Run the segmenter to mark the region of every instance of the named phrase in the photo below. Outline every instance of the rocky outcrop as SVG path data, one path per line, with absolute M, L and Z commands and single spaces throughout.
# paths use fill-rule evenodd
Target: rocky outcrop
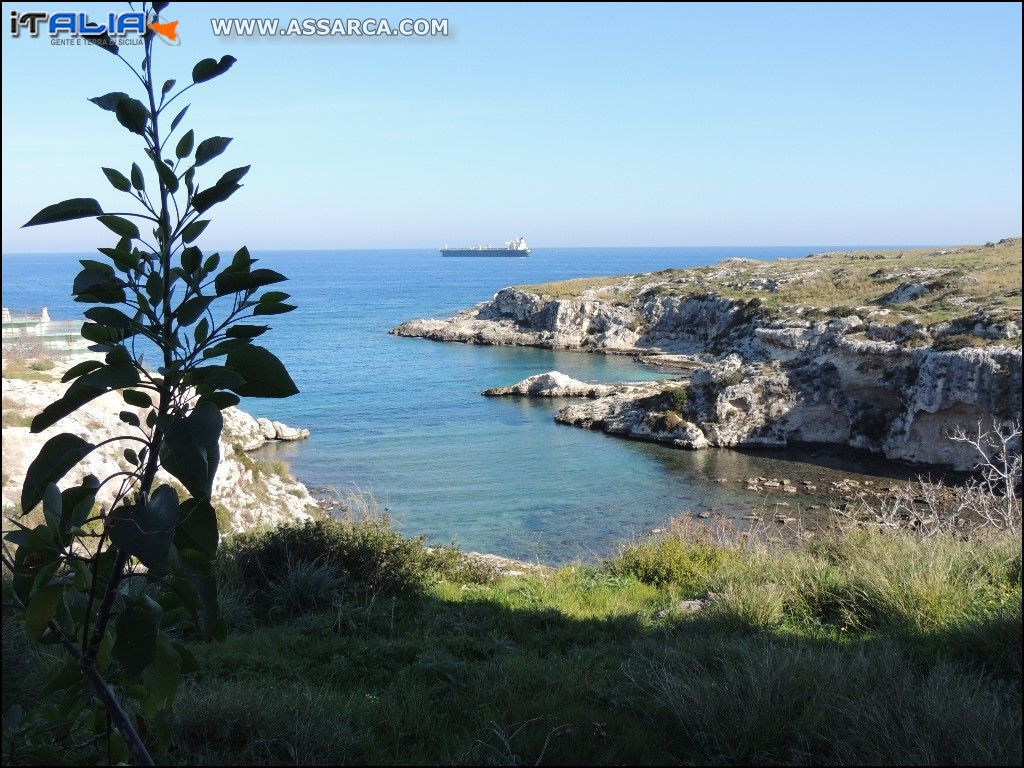
M 272 441 L 291 441 L 309 438 L 309 430 L 289 427 L 280 422 L 261 417 L 257 418 L 237 408 L 232 407 L 222 411 L 224 419 L 223 440 L 229 444 L 236 446 L 247 452 L 255 450 Z
M 1020 311 L 1003 304 L 991 316 L 971 308 L 978 302 L 964 295 L 962 317 L 927 324 L 901 309 L 909 302 L 930 301 L 935 294 L 954 304 L 962 295 L 948 292 L 956 273 L 943 269 L 876 270 L 866 277 L 885 287 L 869 306 L 826 310 L 797 305 L 767 311 L 756 293 L 786 291 L 821 278 L 824 269 L 813 266 L 776 276 L 749 276 L 757 261 L 730 259 L 707 271 L 642 274 L 603 281 L 596 289 L 586 280 L 537 289 L 505 288 L 491 300 L 445 319 L 414 320 L 392 329 L 392 334 L 477 344 L 518 345 L 636 355 L 643 359 L 692 372 L 688 379 L 637 386 L 600 386 L 560 380 L 557 371 L 486 391 L 487 395 L 565 396 L 588 397 L 592 401 L 570 404 L 555 416 L 562 423 L 693 449 L 716 446 L 783 446 L 802 442 L 844 445 L 879 453 L 893 459 L 963 469 L 973 468 L 976 458 L 971 449 L 946 439 L 953 429 L 1021 417 L 1021 349 L 1004 342 L 1020 338 Z M 849 254 L 838 254 L 839 268 L 829 273 L 837 286 L 844 277 Z
M 786 446 L 796 444 L 838 444 L 876 452 L 897 460 L 968 470 L 973 468 L 978 458 L 972 447 L 948 439 L 958 427 L 973 433 L 977 425 L 1020 419 L 1021 385 L 1021 351 L 1003 348 L 938 351 L 929 349 L 905 350 L 883 343 L 871 345 L 836 345 L 824 353 L 789 366 L 778 361 L 742 365 L 736 356 L 695 371 L 689 381 L 680 380 L 617 390 L 615 394 L 561 409 L 554 418 L 562 423 L 685 448 Z
M 560 397 L 591 398 L 603 397 L 612 394 L 617 388 L 604 384 L 595 384 L 579 381 L 557 371 L 545 373 L 529 377 L 511 386 L 489 388 L 481 394 L 488 397 L 505 396 Z
M 276 525 L 310 519 L 317 510 L 316 502 L 304 485 L 292 476 L 283 463 L 262 461 L 248 454 L 273 439 L 297 439 L 308 435 L 308 430 L 295 430 L 273 423 L 273 438 L 269 438 L 257 419 L 236 407 L 223 410 L 224 426 L 220 442 L 221 459 L 213 487 L 213 501 L 224 533 L 259 525 Z M 21 485 L 28 466 L 47 439 L 61 432 L 72 432 L 95 443 L 125 433 L 126 426 L 119 418 L 120 412 L 131 411 L 145 420 L 145 413 L 126 404 L 116 392 L 96 399 L 41 433 L 33 435 L 27 427 L 31 417 L 61 395 L 66 385 L 56 382 L 5 379 L 3 383 L 3 473 L 2 502 L 4 515 L 19 514 Z M 124 445 L 111 444 L 95 450 L 68 474 L 62 486 L 76 483 L 89 474 L 102 478 L 128 467 L 122 452 Z M 115 490 L 111 483 L 104 486 L 98 498 L 98 504 L 111 504 Z M 173 477 L 161 471 L 157 481 L 170 484 L 184 493 Z

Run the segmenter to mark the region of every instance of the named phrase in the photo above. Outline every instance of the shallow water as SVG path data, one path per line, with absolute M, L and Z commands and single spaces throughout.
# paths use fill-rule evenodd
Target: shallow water
M 266 343 L 287 363 L 302 393 L 285 401 L 248 401 L 247 410 L 312 430 L 309 441 L 267 447 L 265 455 L 288 460 L 297 476 L 313 488 L 358 488 L 373 492 L 405 532 L 428 535 L 435 542 L 458 541 L 464 548 L 552 562 L 603 554 L 624 538 L 650 530 L 678 512 L 717 510 L 738 518 L 763 499 L 736 481 L 749 477 L 834 478 L 853 472 L 884 473 L 893 467 L 870 457 L 825 452 L 757 453 L 722 451 L 688 452 L 618 439 L 553 423 L 552 416 L 559 402 L 481 397 L 480 391 L 554 369 L 584 380 L 617 381 L 662 377 L 663 373 L 640 366 L 630 358 L 521 348 L 482 347 L 391 337 L 387 329 L 410 318 L 443 315 L 486 299 L 502 286 L 601 274 L 617 274 L 712 263 L 728 256 L 771 258 L 802 255 L 834 246 L 785 248 L 539 249 L 529 258 L 444 259 L 434 251 L 267 252 L 256 255 L 291 278 L 287 286 L 300 310 L 272 320 Z M 73 255 L 4 255 L 3 260 L 3 306 L 33 309 L 45 304 L 54 318 L 78 317 L 82 308 L 66 294 L 78 266 Z M 792 511 L 821 501 L 801 493 L 785 499 Z M 839 471 L 818 466 L 827 460 Z

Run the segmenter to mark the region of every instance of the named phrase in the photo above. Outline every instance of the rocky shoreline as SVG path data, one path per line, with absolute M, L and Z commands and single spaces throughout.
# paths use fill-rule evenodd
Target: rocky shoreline
M 777 266 L 792 286 L 819 277 L 824 268 L 811 258 L 804 264 L 728 260 L 714 268 L 605 279 L 595 289 L 584 280 L 558 286 L 502 289 L 491 300 L 443 319 L 412 320 L 391 330 L 394 335 L 473 344 L 522 345 L 591 352 L 629 354 L 680 372 L 679 377 L 669 381 L 614 385 L 577 382 L 556 371 L 485 391 L 485 395 L 590 398 L 562 408 L 554 418 L 561 423 L 689 449 L 716 447 L 782 447 L 799 444 L 844 445 L 896 460 L 969 471 L 978 458 L 972 448 L 948 440 L 951 430 L 1020 419 L 1021 387 L 1020 309 L 1011 306 L 983 309 L 968 294 L 969 278 L 943 296 L 943 308 L 959 299 L 963 312 L 931 322 L 932 305 L 922 305 L 935 277 L 953 279 L 917 266 L 897 276 L 875 269 L 880 295 L 870 305 L 833 308 L 797 305 L 769 308 L 756 294 L 773 289 L 767 274 Z M 853 256 L 840 254 L 814 257 L 839 275 Z M 1020 239 L 998 244 L 1020 263 Z M 736 276 L 741 273 L 748 282 L 737 287 Z
M 309 430 L 292 428 L 281 423 L 255 417 L 240 409 L 234 407 L 223 410 L 224 426 L 220 441 L 220 461 L 213 488 L 213 501 L 224 534 L 261 526 L 275 526 L 314 519 L 319 513 L 317 503 L 306 487 L 282 463 L 264 461 L 249 454 L 270 442 L 298 440 L 309 436 Z M 127 410 L 141 411 L 126 405 L 116 392 L 97 398 L 42 433 L 32 435 L 28 425 L 32 416 L 61 395 L 66 385 L 59 382 L 3 378 L 4 415 L 2 508 L 5 515 L 18 515 L 22 480 L 30 463 L 46 440 L 59 432 L 71 432 L 96 442 L 125 433 L 119 414 Z M 67 482 L 76 483 L 89 474 L 104 477 L 125 468 L 120 446 L 114 444 L 93 452 L 67 475 Z M 103 488 L 98 498 L 100 504 L 111 503 L 115 490 L 111 484 Z M 161 469 L 158 479 L 175 486 L 177 481 Z

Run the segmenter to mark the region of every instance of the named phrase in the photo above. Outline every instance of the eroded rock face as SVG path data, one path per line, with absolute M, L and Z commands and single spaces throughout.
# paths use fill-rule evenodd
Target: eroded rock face
M 485 392 L 489 395 L 570 396 L 595 398 L 591 402 L 570 404 L 556 415 L 558 422 L 693 449 L 714 446 L 781 446 L 802 442 L 845 445 L 884 454 L 890 458 L 967 470 L 977 459 L 970 449 L 947 439 L 957 426 L 974 430 L 978 423 L 1021 418 L 1021 349 L 996 345 L 947 351 L 933 348 L 934 339 L 967 331 L 982 339 L 1019 338 L 1019 322 L 939 324 L 929 329 L 913 321 L 885 322 L 886 308 L 829 318 L 796 308 L 787 319 L 766 318 L 751 303 L 712 295 L 684 297 L 659 295 L 656 282 L 638 285 L 645 276 L 625 278 L 620 292 L 604 287 L 605 295 L 622 295 L 623 301 L 593 298 L 585 289 L 578 299 L 547 299 L 519 288 L 503 289 L 490 301 L 446 319 L 410 321 L 392 330 L 393 334 L 470 343 L 517 345 L 638 354 L 663 361 L 683 360 L 692 372 L 690 379 L 639 386 L 601 386 L 558 380 L 555 371 Z M 923 274 L 893 290 L 885 302 L 895 305 L 927 293 L 929 275 Z M 688 392 L 684 406 L 677 392 L 682 387 Z
M 247 454 L 268 442 L 259 421 L 240 409 L 228 408 L 223 411 L 224 427 L 220 442 L 220 461 L 213 488 L 213 502 L 229 532 L 260 525 L 277 525 L 311 519 L 317 504 L 306 487 L 289 473 L 276 466 L 266 466 Z M 145 412 L 127 405 L 116 392 L 95 399 L 41 434 L 31 434 L 27 426 L 4 426 L 2 435 L 4 481 L 2 491 L 3 514 L 17 515 L 20 511 L 21 486 L 28 467 L 44 443 L 57 433 L 72 432 L 94 443 L 125 433 L 126 426 L 119 419 L 119 413 L 126 410 L 134 412 L 144 420 Z M 28 419 L 62 394 L 66 386 L 60 383 L 3 379 L 4 410 Z M 102 478 L 128 466 L 122 452 L 125 445 L 110 444 L 94 451 L 67 475 L 61 486 L 73 485 L 89 474 Z M 97 504 L 111 504 L 115 491 L 111 482 L 102 488 Z M 161 470 L 157 477 L 158 483 L 168 483 L 182 491 L 176 480 Z M 308 430 L 285 430 L 286 434 L 308 435 Z M 275 426 L 275 439 L 295 439 L 280 436 Z

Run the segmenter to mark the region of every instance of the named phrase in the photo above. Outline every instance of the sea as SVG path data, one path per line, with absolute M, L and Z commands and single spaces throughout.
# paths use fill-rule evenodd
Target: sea
M 308 441 L 270 445 L 260 455 L 284 461 L 316 494 L 370 494 L 399 530 L 441 544 L 454 542 L 465 549 L 548 563 L 595 559 L 683 514 L 722 516 L 741 522 L 762 499 L 744 489 L 746 476 L 809 478 L 822 485 L 850 473 L 879 478 L 901 472 L 877 458 L 829 449 L 792 451 L 679 450 L 555 424 L 552 417 L 560 402 L 481 397 L 482 390 L 555 369 L 581 380 L 610 382 L 660 378 L 666 374 L 622 356 L 442 343 L 390 336 L 388 329 L 408 319 L 443 316 L 486 300 L 502 287 L 587 276 L 623 274 L 711 264 L 727 257 L 774 259 L 864 246 L 797 246 L 789 247 L 537 248 L 529 258 L 442 258 L 436 250 L 265 251 L 252 254 L 291 279 L 283 286 L 299 309 L 270 319 L 273 328 L 262 341 L 285 362 L 301 392 L 286 400 L 246 400 L 242 406 L 252 413 L 311 430 Z M 85 254 L 4 254 L 2 262 L 2 305 L 18 310 L 47 308 L 53 319 L 79 319 L 84 307 L 71 301 L 70 285 Z M 788 515 L 823 505 L 823 500 L 802 495 L 789 501 Z

